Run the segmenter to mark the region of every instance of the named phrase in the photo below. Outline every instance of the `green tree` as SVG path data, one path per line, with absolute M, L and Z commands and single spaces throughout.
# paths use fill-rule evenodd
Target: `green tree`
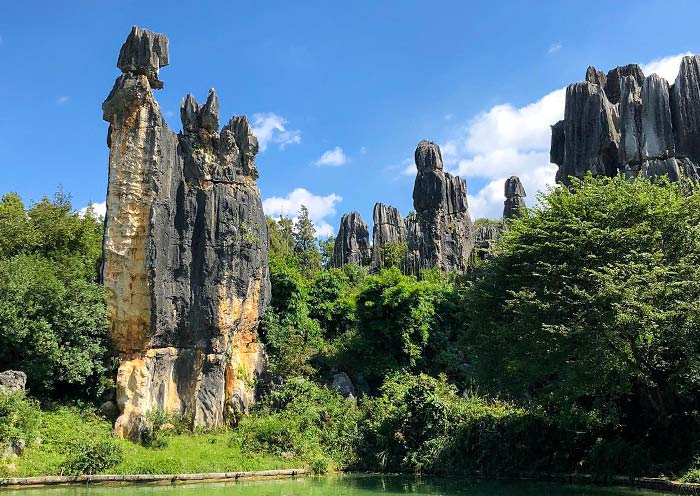
M 270 244 L 270 254 L 283 258 L 288 258 L 294 255 L 295 240 L 293 233 L 293 223 L 290 218 L 283 216 L 276 220 L 268 216 L 266 218 L 268 229 Z
M 389 242 L 382 246 L 380 251 L 381 265 L 384 268 L 396 267 L 403 271 L 405 267 L 406 259 L 408 251 L 408 247 L 407 243 L 395 243 Z
M 696 185 L 617 178 L 597 180 L 589 177 L 566 188 L 558 188 L 539 198 L 543 208 L 531 212 L 528 217 L 512 221 L 504 234 L 498 255 L 480 267 L 465 297 L 463 319 L 467 327 L 462 349 L 473 365 L 474 378 L 482 388 L 518 399 L 532 399 L 562 417 L 586 415 L 590 424 L 639 438 L 639 432 L 645 432 L 645 442 L 654 445 L 654 455 L 683 456 L 699 428 L 694 417 L 686 413 L 700 409 L 700 232 L 700 195 Z
M 108 345 L 103 288 L 98 283 L 102 244 L 102 223 L 90 215 L 80 216 L 72 210 L 69 197 L 60 191 L 52 201 L 45 197 L 27 210 L 17 194 L 6 194 L 0 203 L 0 369 L 20 369 L 28 373 L 28 384 L 34 393 L 62 397 L 67 393 L 85 395 L 101 390 L 108 383 L 107 375 L 111 375 L 111 356 Z
M 319 241 L 321 264 L 322 269 L 328 270 L 332 267 L 334 250 L 335 240 L 335 236 L 330 236 L 327 238 Z
M 397 267 L 381 271 L 378 275 L 367 277 L 359 290 L 356 301 L 357 338 L 353 346 L 355 355 L 361 355 L 363 359 L 359 366 L 372 386 L 377 386 L 387 373 L 404 368 L 416 370 L 429 368 L 432 357 L 430 353 L 432 342 L 448 330 L 450 320 L 439 313 L 442 305 L 455 298 L 455 289 L 451 284 L 426 280 L 419 281 L 413 276 L 404 276 Z
M 301 267 L 307 276 L 311 277 L 321 269 L 321 257 L 315 235 L 316 231 L 312 221 L 311 221 L 308 209 L 305 205 L 301 205 L 296 223 L 294 225 L 294 229 L 293 233 L 295 242 L 295 252 L 299 258 Z
M 272 290 L 271 306 L 266 311 L 262 329 L 265 341 L 267 345 L 272 369 L 275 374 L 285 377 L 314 373 L 310 361 L 322 346 L 321 330 L 318 323 L 309 317 L 308 296 L 308 282 L 302 274 L 297 266 L 273 255 L 270 259 L 270 275 Z

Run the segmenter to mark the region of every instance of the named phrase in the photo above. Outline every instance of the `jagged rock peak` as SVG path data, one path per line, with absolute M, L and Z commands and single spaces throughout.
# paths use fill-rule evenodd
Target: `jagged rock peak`
M 173 413 L 192 420 L 194 425 L 212 429 L 224 424 L 224 418 L 237 419 L 255 401 L 256 389 L 253 385 L 266 369 L 266 355 L 257 334 L 260 319 L 270 298 L 268 262 L 268 234 L 253 161 L 259 146 L 245 117 L 235 117 L 218 133 L 219 105 L 213 89 L 202 106 L 189 94 L 180 107 L 184 131 L 176 135 L 168 126 L 152 93 L 158 68 L 167 63 L 167 38 L 136 28 L 128 38 L 119 61 L 123 71 L 103 105 L 104 118 L 110 123 L 108 137 L 110 150 L 102 273 L 111 339 L 120 361 L 116 382 L 119 416 L 115 424 L 115 435 L 138 439 L 149 411 Z
M 607 80 L 606 75 L 602 71 L 598 71 L 595 67 L 589 66 L 586 72 L 585 81 L 595 84 L 599 85 L 601 88 L 605 88 Z
M 218 131 L 219 123 L 219 102 L 215 91 L 212 87 L 209 91 L 205 105 L 200 106 L 192 94 L 189 94 L 182 100 L 180 110 L 181 119 L 184 132 L 193 133 L 202 129 L 210 132 L 214 132 Z
M 369 230 L 367 225 L 358 212 L 355 211 L 342 216 L 338 233 L 335 239 L 333 258 L 333 267 L 339 267 L 351 263 L 363 266 L 368 265 L 371 259 L 371 250 L 369 238 Z
M 644 75 L 640 67 L 636 64 L 629 64 L 624 66 L 619 66 L 609 71 L 606 77 L 604 89 L 608 100 L 613 104 L 619 103 L 622 93 L 623 78 L 627 77 L 632 77 L 640 87 L 644 79 Z
M 376 203 L 373 210 L 373 235 L 372 258 L 372 265 L 378 268 L 382 268 L 382 248 L 388 244 L 399 244 L 407 242 L 407 227 L 404 219 L 395 207 L 380 203 Z
M 505 181 L 505 197 L 503 217 L 507 219 L 512 218 L 521 217 L 524 213 L 526 208 L 525 201 L 526 194 L 523 186 L 520 180 L 517 176 L 512 176 Z
M 443 163 L 440 148 L 433 142 L 422 140 L 418 145 L 415 151 L 415 163 L 418 171 L 433 170 L 443 170 Z
M 163 83 L 158 80 L 159 69 L 169 64 L 168 38 L 164 35 L 134 26 L 122 47 L 119 54 L 117 66 L 123 73 L 146 75 L 152 88 L 159 89 L 163 87 Z
M 411 272 L 416 273 L 425 268 L 437 267 L 443 270 L 462 273 L 467 269 L 474 241 L 474 235 L 467 201 L 466 182 L 461 178 L 444 172 L 440 148 L 434 143 L 423 140 L 418 145 L 415 152 L 417 172 L 413 193 L 413 202 L 416 213 L 415 220 L 407 221 L 408 241 L 408 267 Z
M 682 174 L 694 180 L 700 179 L 700 75 L 700 56 L 686 56 L 681 61 L 679 73 L 673 86 L 655 73 L 645 78 L 640 66 L 633 64 L 614 68 L 605 75 L 591 66 L 586 70 L 586 82 L 572 84 L 567 87 L 564 119 L 552 126 L 550 160 L 559 166 L 556 178 L 558 182 L 567 183 L 570 176 L 580 178 L 589 172 L 596 176 L 613 176 L 621 172 L 630 177 L 642 176 L 651 178 L 664 175 L 673 180 L 680 178 Z

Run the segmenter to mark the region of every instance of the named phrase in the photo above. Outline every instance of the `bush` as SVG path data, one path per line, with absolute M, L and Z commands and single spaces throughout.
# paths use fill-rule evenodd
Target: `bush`
M 124 457 L 122 447 L 114 441 L 110 439 L 86 439 L 80 441 L 74 442 L 68 445 L 66 451 L 66 457 L 61 467 L 61 472 L 67 475 L 92 475 L 104 471 L 121 463 Z
M 360 436 L 359 427 L 360 413 L 353 400 L 345 399 L 334 390 L 316 384 L 305 378 L 294 378 L 289 380 L 277 391 L 272 392 L 256 409 L 254 413 L 241 421 L 232 442 L 248 452 L 260 451 L 286 457 L 295 457 L 311 462 L 321 457 L 331 459 L 337 466 L 347 466 L 354 463 Z
M 423 374 L 396 373 L 388 377 L 382 388 L 380 397 L 366 400 L 363 406 L 368 418 L 364 427 L 365 441 L 362 453 L 366 468 L 384 470 L 458 474 L 483 473 L 496 475 L 523 470 L 564 470 L 576 465 L 559 455 L 575 452 L 569 443 L 572 437 L 542 415 L 504 402 L 490 401 L 474 396 L 467 399 L 459 396 L 455 388 L 447 382 L 444 376 L 437 379 Z
M 41 412 L 37 401 L 27 398 L 24 392 L 0 392 L 0 453 L 2 450 L 2 445 L 8 445 L 23 440 L 30 443 L 37 435 L 41 422 Z

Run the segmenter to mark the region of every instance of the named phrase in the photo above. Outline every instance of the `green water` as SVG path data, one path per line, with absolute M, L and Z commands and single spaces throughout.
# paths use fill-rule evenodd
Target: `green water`
M 40 489 L 0 490 L 1 495 L 34 496 L 157 496 L 368 496 L 372 495 L 453 496 L 658 496 L 664 493 L 624 488 L 574 485 L 539 482 L 506 482 L 455 478 L 451 479 L 425 478 L 420 479 L 396 476 L 335 475 L 326 477 L 310 477 L 261 481 L 218 483 L 204 483 L 180 485 L 79 486 L 59 487 Z

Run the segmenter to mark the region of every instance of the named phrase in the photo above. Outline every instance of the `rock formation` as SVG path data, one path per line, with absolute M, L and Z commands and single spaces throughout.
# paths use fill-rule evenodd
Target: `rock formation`
M 7 370 L 9 371 L 0 372 L 0 392 L 7 391 L 24 391 L 26 386 L 27 376 L 23 371 Z
M 497 242 L 501 238 L 502 229 L 502 225 L 484 224 L 475 228 L 475 234 L 474 249 L 471 256 L 475 259 L 484 260 L 491 257 Z
M 382 252 L 382 248 L 389 244 L 399 245 L 407 242 L 407 233 L 406 224 L 403 218 L 395 207 L 390 206 L 380 203 L 376 203 L 373 210 L 373 236 L 372 259 L 372 265 L 377 268 L 383 268 Z
M 505 181 L 505 195 L 506 199 L 504 205 L 503 218 L 506 219 L 520 217 L 524 214 L 526 208 L 525 201 L 526 194 L 523 186 L 520 180 L 517 176 L 512 176 Z
M 414 218 L 407 219 L 408 262 L 408 271 L 418 274 L 421 269 L 437 267 L 443 270 L 462 273 L 467 269 L 474 244 L 473 227 L 468 208 L 465 181 L 461 178 L 444 172 L 440 149 L 436 144 L 424 140 L 419 143 L 415 152 L 415 162 L 417 169 L 417 176 L 414 184 L 413 201 L 416 213 Z
M 352 212 L 342 216 L 339 230 L 335 240 L 333 255 L 333 267 L 341 267 L 346 264 L 351 263 L 364 266 L 369 265 L 371 258 L 371 250 L 368 227 L 358 212 Z
M 623 172 L 629 177 L 640 175 L 647 177 L 667 176 L 672 180 L 677 180 L 683 174 L 695 180 L 700 180 L 700 76 L 700 56 L 683 57 L 677 78 L 672 86 L 656 74 L 645 77 L 640 67 L 634 64 L 615 68 L 606 75 L 592 67 L 587 68 L 585 82 L 571 84 L 566 89 L 565 119 L 552 126 L 550 160 L 559 166 L 557 181 L 567 183 L 570 176 L 581 178 L 589 171 L 596 176 L 612 176 Z
M 254 398 L 254 382 L 265 366 L 264 348 L 257 338 L 258 321 L 269 299 L 267 228 L 256 183 L 257 171 L 254 161 L 259 146 L 246 117 L 235 117 L 219 132 L 219 105 L 213 89 L 202 106 L 189 94 L 180 107 L 183 130 L 178 135 L 169 129 L 151 92 L 164 86 L 158 78 L 159 69 L 169 64 L 167 37 L 134 26 L 119 54 L 118 67 L 122 72 L 103 105 L 104 118 L 108 123 L 109 171 L 102 274 L 106 292 L 110 334 L 121 359 L 117 380 L 117 401 L 121 413 L 115 425 L 116 435 L 138 439 L 147 412 L 154 410 L 182 414 L 198 426 L 215 427 L 222 424 L 225 414 L 235 415 L 246 410 Z

